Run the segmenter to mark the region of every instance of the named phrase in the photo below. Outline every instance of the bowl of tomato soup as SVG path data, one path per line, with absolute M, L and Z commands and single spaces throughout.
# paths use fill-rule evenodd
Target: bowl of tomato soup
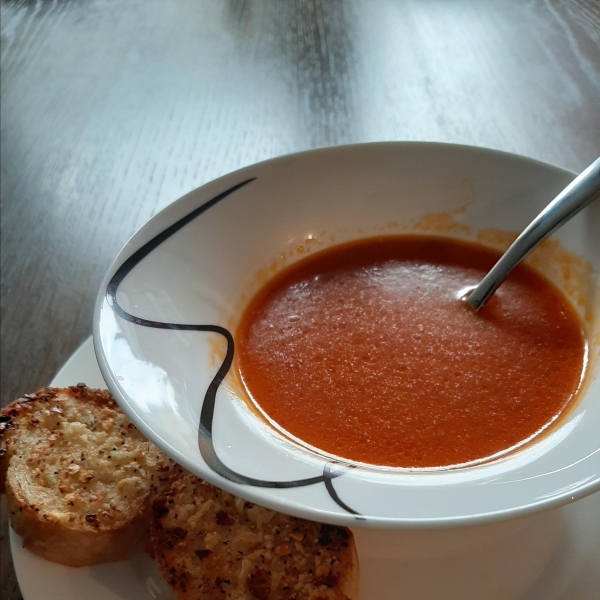
M 571 172 L 518 156 L 463 146 L 417 143 L 382 143 L 330 148 L 273 159 L 220 178 L 178 200 L 150 220 L 127 243 L 108 272 L 98 295 L 94 323 L 94 340 L 100 367 L 113 394 L 134 423 L 167 454 L 197 475 L 241 497 L 290 514 L 333 523 L 379 528 L 419 528 L 481 523 L 529 514 L 580 498 L 600 488 L 600 383 L 598 379 L 600 344 L 600 239 L 600 206 L 589 206 L 515 269 L 484 308 L 476 314 L 462 301 L 531 219 L 575 176 Z
M 508 454 L 536 439 L 569 410 L 583 382 L 587 363 L 587 342 L 579 317 L 559 290 L 532 269 L 521 265 L 486 306 L 477 314 L 463 302 L 464 293 L 478 283 L 499 257 L 483 246 L 442 237 L 406 235 L 369 238 L 334 246 L 298 261 L 268 282 L 246 307 L 236 332 L 238 372 L 253 403 L 273 425 L 298 442 L 337 459 L 364 465 L 409 469 L 447 469 L 484 463 Z

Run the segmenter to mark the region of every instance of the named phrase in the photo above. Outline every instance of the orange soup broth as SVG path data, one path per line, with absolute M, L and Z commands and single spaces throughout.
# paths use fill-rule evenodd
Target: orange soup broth
M 488 460 L 528 442 L 550 426 L 568 407 L 583 382 L 587 347 L 581 324 L 573 308 L 555 287 L 527 266 L 520 265 L 512 272 L 485 307 L 475 314 L 460 298 L 481 280 L 500 255 L 477 244 L 424 236 L 398 236 L 367 239 L 336 246 L 310 256 L 281 271 L 258 292 L 243 314 L 236 333 L 236 365 L 246 390 L 263 413 L 290 435 L 328 454 L 371 465 L 411 468 L 448 467 Z

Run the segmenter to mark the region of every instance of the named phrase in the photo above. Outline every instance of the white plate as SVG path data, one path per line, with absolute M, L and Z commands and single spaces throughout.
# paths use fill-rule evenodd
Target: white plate
M 466 146 L 401 142 L 334 147 L 282 157 L 251 166 L 213 181 L 181 198 L 150 219 L 126 244 L 107 274 L 99 292 L 94 319 L 94 341 L 100 368 L 115 399 L 144 435 L 189 471 L 236 495 L 284 513 L 340 525 L 404 530 L 480 524 L 527 515 L 577 499 L 600 489 L 600 378 L 590 376 L 578 400 L 557 426 L 521 450 L 496 461 L 461 469 L 413 471 L 370 467 L 310 450 L 257 418 L 230 368 L 234 351 L 232 331 L 245 303 L 267 274 L 307 252 L 354 239 L 400 232 L 423 232 L 423 221 L 433 214 L 453 216 L 458 230 L 470 232 L 471 239 L 490 228 L 519 232 L 573 177 L 572 173 L 519 156 Z M 592 204 L 552 237 L 590 263 L 596 275 L 600 272 L 600 203 Z M 591 368 L 597 372 L 600 336 L 590 332 Z M 588 295 L 589 312 L 600 325 L 600 296 Z M 574 287 L 583 291 L 598 288 L 590 276 Z
M 600 494 L 595 494 L 567 506 L 514 522 L 478 528 L 404 532 L 405 538 L 386 539 L 385 533 L 372 530 L 356 530 L 361 567 L 361 600 L 539 600 L 596 600 L 600 593 L 600 523 Z M 24 600 L 168 600 L 172 598 L 151 559 L 140 554 L 129 561 L 86 568 L 69 568 L 43 560 L 23 549 L 19 539 L 11 530 L 11 546 L 16 573 Z M 93 387 L 105 387 L 96 362 L 90 337 L 76 352 L 52 381 L 52 385 L 62 387 L 82 381 Z M 364 534 L 383 536 L 378 539 L 370 538 Z

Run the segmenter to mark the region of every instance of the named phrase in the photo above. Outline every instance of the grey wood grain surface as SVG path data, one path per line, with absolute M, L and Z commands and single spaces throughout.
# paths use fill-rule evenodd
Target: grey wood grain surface
M 2 284 L 1 295 L 2 405 L 49 382 L 64 361 L 91 332 L 93 302 L 103 274 L 126 239 L 157 210 L 201 184 L 240 167 L 278 155 L 321 146 L 381 140 L 427 140 L 479 145 L 517 153 L 579 171 L 600 155 L 600 2 L 596 0 L 485 0 L 245 1 L 74 0 L 70 1 L 2 1 L 1 126 Z M 21 599 L 10 558 L 6 519 L 3 513 L 0 594 L 4 600 Z

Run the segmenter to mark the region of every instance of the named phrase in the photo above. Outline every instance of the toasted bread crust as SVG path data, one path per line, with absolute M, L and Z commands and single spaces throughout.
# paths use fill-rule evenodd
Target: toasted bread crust
M 139 548 L 149 544 L 150 495 L 155 464 L 163 455 L 138 432 L 123 414 L 107 391 L 90 389 L 80 384 L 66 389 L 46 388 L 16 401 L 2 410 L 1 459 L 7 502 L 12 527 L 23 539 L 24 546 L 44 558 L 70 566 L 83 566 L 126 559 Z
M 50 561 L 73 567 L 81 567 L 110 562 L 115 562 L 129 558 L 137 551 L 148 546 L 147 536 L 149 517 L 148 511 L 139 514 L 130 521 L 116 528 L 95 531 L 65 528 L 62 524 L 51 520 L 40 519 L 38 512 L 26 503 L 25 499 L 16 494 L 9 492 L 7 496 L 7 508 L 13 530 L 22 538 L 24 547 L 37 555 Z
M 162 472 L 158 472 L 157 494 L 154 502 L 151 532 L 154 554 L 160 570 L 178 600 L 211 600 L 217 598 L 227 600 L 355 600 L 358 596 L 359 576 L 358 559 L 352 533 L 348 528 L 320 524 L 280 514 L 245 501 L 210 485 L 172 463 Z

